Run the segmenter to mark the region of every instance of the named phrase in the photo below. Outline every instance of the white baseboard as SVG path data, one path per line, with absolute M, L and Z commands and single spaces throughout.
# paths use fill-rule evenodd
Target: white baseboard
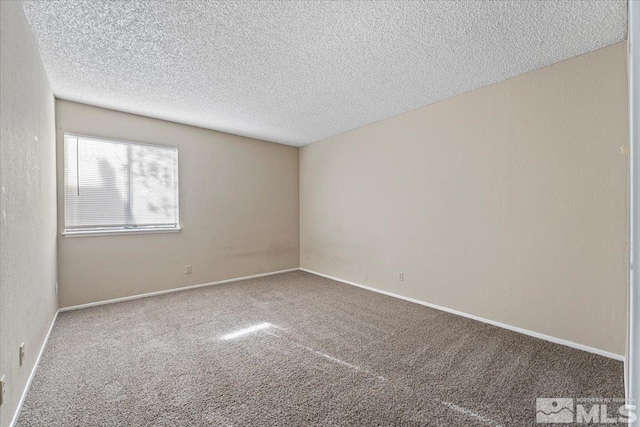
M 75 310 L 97 306 L 150 297 L 164 294 L 177 292 L 204 287 L 229 283 L 268 276 L 299 270 L 299 268 L 292 268 L 289 269 L 265 273 L 253 275 L 200 284 L 147 293 L 124 297 L 100 301 L 61 308 L 60 307 L 59 312 L 63 312 Z
M 56 321 L 59 311 L 58 309 L 55 314 L 48 331 L 43 342 L 28 379 L 15 411 L 13 418 L 9 426 L 14 427 L 18 419 L 20 412 L 25 400 L 39 364 L 40 360 L 50 336 L 54 325 Z
M 300 270 L 309 273 L 350 285 L 358 287 L 389 296 L 415 303 L 442 311 L 457 315 L 475 320 L 495 326 L 524 334 L 558 344 L 600 355 L 609 358 L 625 362 L 625 357 L 614 353 L 573 342 L 517 327 L 495 321 L 437 305 L 416 299 L 352 282 L 304 268 L 300 268 Z

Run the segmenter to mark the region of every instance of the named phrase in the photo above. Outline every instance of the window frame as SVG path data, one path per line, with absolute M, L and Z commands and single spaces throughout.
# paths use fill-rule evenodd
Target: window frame
M 115 138 L 102 137 L 70 132 L 63 132 L 62 145 L 62 185 L 63 189 L 62 200 L 62 230 L 60 234 L 65 237 L 82 237 L 119 235 L 175 233 L 182 231 L 182 225 L 180 212 L 181 208 L 180 199 L 180 174 L 179 147 L 167 145 L 146 143 Z M 65 177 L 65 145 L 67 137 L 89 139 L 127 145 L 127 144 L 147 146 L 175 150 L 176 156 L 177 172 L 174 178 L 176 183 L 176 194 L 177 204 L 176 227 L 160 227 L 138 228 L 134 227 L 130 228 L 107 229 L 67 230 L 66 217 L 66 203 L 67 187 Z

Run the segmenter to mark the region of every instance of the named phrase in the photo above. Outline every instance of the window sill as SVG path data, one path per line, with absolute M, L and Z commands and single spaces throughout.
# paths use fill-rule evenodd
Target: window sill
M 134 229 L 130 230 L 113 230 L 95 231 L 97 230 L 89 231 L 65 232 L 59 233 L 65 237 L 88 237 L 107 236 L 118 235 L 141 234 L 149 234 L 172 233 L 176 233 L 181 231 L 181 228 L 173 228 L 171 229 L 156 229 L 138 230 Z

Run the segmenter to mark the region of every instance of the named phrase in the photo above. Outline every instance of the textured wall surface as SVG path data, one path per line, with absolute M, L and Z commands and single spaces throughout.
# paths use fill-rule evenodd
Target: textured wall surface
M 179 147 L 180 218 L 184 229 L 178 233 L 119 235 L 92 237 L 59 237 L 59 299 L 62 307 L 196 284 L 299 267 L 298 184 L 298 148 L 247 138 L 70 102 L 56 100 L 56 119 L 59 168 L 63 167 L 62 150 L 64 132 Z M 63 230 L 63 202 L 59 199 L 59 231 Z M 58 187 L 62 198 L 62 172 L 60 168 Z M 192 265 L 193 274 L 185 275 L 186 264 Z
M 628 160 L 619 147 L 628 144 L 627 107 L 626 43 L 621 43 L 575 58 L 302 148 L 300 152 L 300 183 L 301 267 L 621 355 L 625 352 L 627 270 L 627 210 Z M 404 282 L 398 280 L 399 272 L 405 272 Z
M 0 5 L 0 231 L 0 376 L 5 374 L 5 401 L 0 408 L 0 426 L 9 426 L 57 308 L 55 289 L 56 275 L 56 192 L 54 99 L 34 40 L 20 2 L 2 1 Z M 19 344 L 25 343 L 26 358 L 23 367 L 19 365 Z
M 591 1 L 462 1 L 440 0 L 406 1 L 260 1 L 144 0 L 112 1 L 108 0 L 62 1 L 25 0 L 25 8 L 37 39 L 56 97 L 74 101 L 294 145 L 313 142 L 571 57 L 624 40 L 627 12 L 625 0 Z

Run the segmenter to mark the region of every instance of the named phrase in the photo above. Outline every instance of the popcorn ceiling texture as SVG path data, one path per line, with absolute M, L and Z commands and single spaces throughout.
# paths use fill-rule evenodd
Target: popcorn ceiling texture
M 626 37 L 626 1 L 561 1 L 557 2 L 521 1 L 479 2 L 424 1 L 414 2 L 386 1 L 367 2 L 269 1 L 260 2 L 186 1 L 54 1 L 24 0 L 24 8 L 32 26 L 55 95 L 60 98 L 286 144 L 300 146 L 359 127 L 621 41 Z

